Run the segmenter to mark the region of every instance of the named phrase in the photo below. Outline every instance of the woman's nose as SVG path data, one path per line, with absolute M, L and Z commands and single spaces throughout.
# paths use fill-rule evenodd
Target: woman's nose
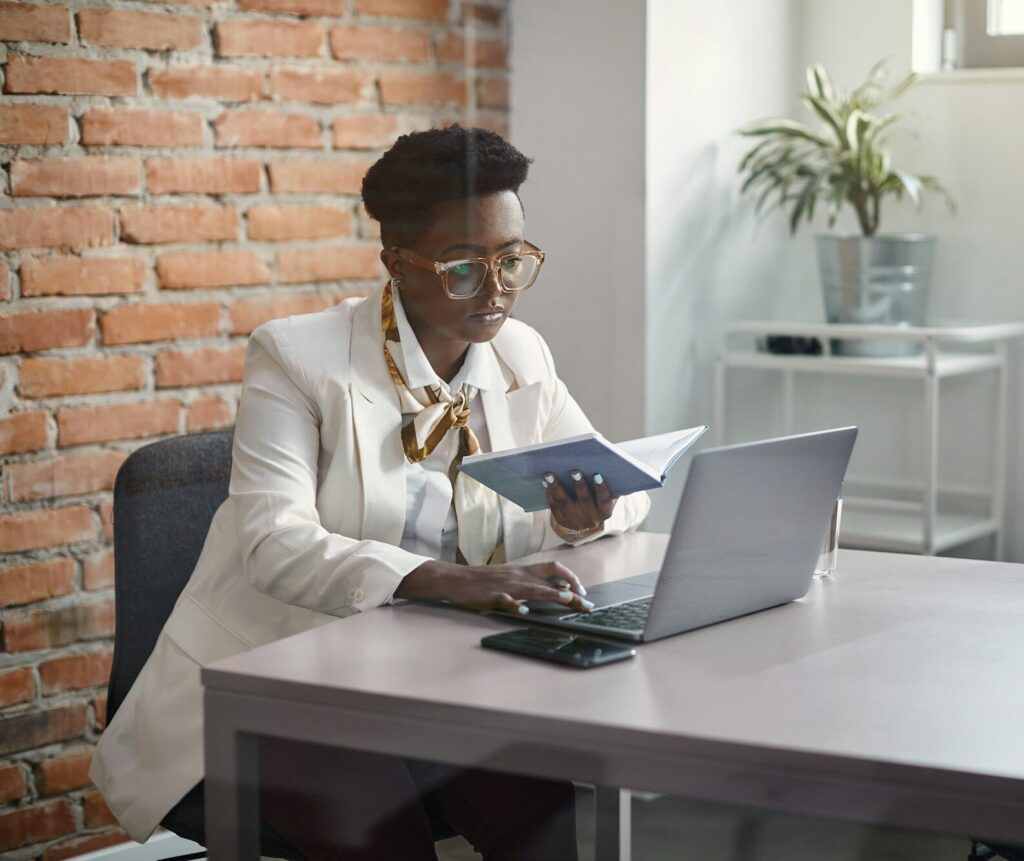
M 503 291 L 498 272 L 494 266 L 490 266 L 481 291 L 490 297 L 495 298 L 500 295 Z

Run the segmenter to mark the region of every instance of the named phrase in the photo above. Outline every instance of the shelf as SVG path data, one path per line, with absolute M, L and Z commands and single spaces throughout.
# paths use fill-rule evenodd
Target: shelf
M 751 369 L 767 369 L 788 370 L 827 374 L 872 375 L 911 378 L 923 378 L 929 375 L 926 356 L 922 354 L 912 356 L 890 357 L 807 356 L 750 351 L 752 352 L 731 352 L 722 356 L 723 363 L 730 367 L 741 367 Z M 999 366 L 1000 360 L 996 354 L 954 354 L 937 355 L 935 365 L 936 375 L 941 378 L 963 375 L 993 369 Z
M 919 554 L 924 552 L 922 514 L 844 506 L 840 530 L 840 545 L 847 548 L 866 549 Z M 981 537 L 995 534 L 998 527 L 995 521 L 987 517 L 944 513 L 940 512 L 936 516 L 934 553 L 940 553 Z
M 767 321 L 738 321 L 729 326 L 726 334 L 815 336 L 825 338 L 852 338 L 880 340 L 913 340 L 923 343 L 928 340 L 941 344 L 979 344 L 1014 338 L 1024 337 L 1024 323 L 994 323 L 990 322 L 958 325 L 940 325 L 917 327 L 910 326 Z

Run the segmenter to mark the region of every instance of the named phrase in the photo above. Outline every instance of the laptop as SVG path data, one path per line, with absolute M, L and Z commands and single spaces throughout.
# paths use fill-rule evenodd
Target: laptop
M 661 570 L 588 588 L 587 598 L 597 605 L 590 613 L 559 609 L 557 604 L 545 604 L 546 609 L 533 609 L 527 618 L 498 610 L 491 615 L 619 640 L 649 642 L 790 602 L 807 594 L 858 432 L 855 426 L 706 450 L 694 455 Z

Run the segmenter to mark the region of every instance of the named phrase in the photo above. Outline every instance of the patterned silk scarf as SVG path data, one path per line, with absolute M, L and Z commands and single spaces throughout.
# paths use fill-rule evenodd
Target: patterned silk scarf
M 457 470 L 464 456 L 480 453 L 479 442 L 469 425 L 470 405 L 478 390 L 465 382 L 454 394 L 440 377 L 435 384 L 414 389 L 408 387 L 398 365 L 403 366 L 400 337 L 391 285 L 386 285 L 382 298 L 382 327 L 384 334 L 384 357 L 398 394 L 402 414 L 415 414 L 401 431 L 404 451 L 409 463 L 417 463 L 429 456 L 452 429 L 459 434 L 457 451 L 448 469 L 458 525 L 458 550 L 456 561 L 462 564 L 478 565 L 500 560 L 504 549 L 496 547 L 501 524 L 498 494 Z

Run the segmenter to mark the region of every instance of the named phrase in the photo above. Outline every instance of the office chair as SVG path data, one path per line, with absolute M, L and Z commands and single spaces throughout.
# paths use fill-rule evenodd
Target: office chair
M 228 495 L 233 431 L 229 429 L 180 436 L 148 444 L 132 452 L 119 469 L 114 486 L 115 613 L 116 617 L 113 661 L 108 687 L 107 722 L 113 717 L 154 648 L 158 636 L 198 560 L 214 513 Z M 204 809 L 204 784 L 202 780 L 166 814 L 160 825 L 185 838 L 205 846 Z M 268 824 L 261 822 L 261 855 L 298 861 L 305 857 Z M 436 841 L 455 835 L 427 801 L 426 807 Z M 205 857 L 205 852 L 176 856 L 165 861 L 185 861 Z

